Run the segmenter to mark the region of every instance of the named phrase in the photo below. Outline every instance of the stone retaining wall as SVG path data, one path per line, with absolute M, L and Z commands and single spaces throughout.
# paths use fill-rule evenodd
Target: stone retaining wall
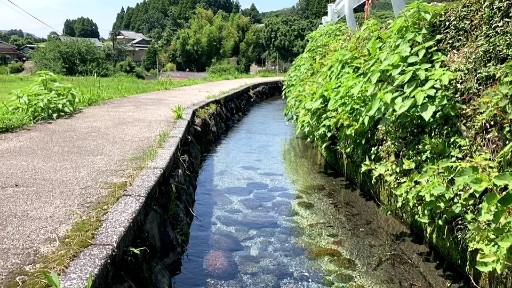
M 186 109 L 183 118 L 178 120 L 163 148 L 159 150 L 157 158 L 148 164 L 124 195 L 106 216 L 102 225 L 98 231 L 92 245 L 82 252 L 70 265 L 61 280 L 62 287 L 86 287 L 89 274 L 93 275 L 93 287 L 170 287 L 172 271 L 181 266 L 181 259 L 189 240 L 191 223 L 194 217 L 193 209 L 195 200 L 196 183 L 201 162 L 201 155 L 209 150 L 223 134 L 239 121 L 250 109 L 253 105 L 266 99 L 282 93 L 282 82 L 272 81 L 247 86 L 216 99 L 207 101 Z

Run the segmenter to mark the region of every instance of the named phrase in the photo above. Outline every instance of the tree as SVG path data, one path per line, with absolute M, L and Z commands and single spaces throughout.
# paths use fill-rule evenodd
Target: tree
M 62 33 L 67 36 L 74 37 L 76 36 L 75 27 L 75 20 L 66 19 L 64 23 L 63 31 Z
M 240 53 L 238 59 L 238 63 L 244 72 L 249 72 L 251 65 L 255 62 L 262 59 L 261 58 L 265 52 L 263 44 L 263 32 L 264 28 L 257 25 L 252 25 L 248 32 L 247 32 L 243 41 L 240 45 Z
M 34 38 L 30 35 L 26 35 L 24 39 L 25 45 L 34 45 L 35 43 L 35 42 Z
M 126 13 L 124 7 L 122 7 L 120 12 L 117 14 L 116 19 L 113 25 L 112 30 L 113 31 L 118 31 L 124 29 L 123 26 L 124 18 Z
M 158 50 L 154 41 L 149 47 L 144 56 L 142 64 L 143 68 L 147 71 L 158 68 L 157 67 Z
M 250 18 L 251 19 L 251 23 L 255 24 L 259 24 L 262 23 L 262 19 L 259 12 L 254 3 L 250 6 L 250 8 L 243 9 L 242 14 L 245 16 Z
M 0 41 L 9 42 L 9 38 L 10 38 L 7 34 L 2 31 L 0 31 Z
M 100 35 L 97 24 L 91 19 L 89 18 L 81 17 L 76 19 L 75 20 L 75 25 L 74 27 L 76 35 L 74 36 L 81 38 L 98 38 L 101 36 Z
M 241 6 L 239 1 L 237 0 L 235 2 L 234 0 L 233 6 L 232 13 L 240 13 L 241 11 Z
M 59 36 L 57 32 L 53 31 L 49 33 L 47 37 L 48 41 L 52 41 L 58 39 Z
M 18 49 L 25 45 L 25 40 L 17 35 L 12 35 L 9 40 L 9 43 L 12 45 L 16 46 Z

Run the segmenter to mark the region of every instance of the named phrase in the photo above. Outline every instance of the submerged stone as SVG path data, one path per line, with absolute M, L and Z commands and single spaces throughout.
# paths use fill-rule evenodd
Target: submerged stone
M 343 257 L 343 255 L 339 250 L 332 248 L 321 247 L 317 247 L 315 248 L 311 248 L 306 251 L 308 256 L 312 257 L 313 258 L 320 258 L 327 257 L 338 258 Z
M 317 192 L 325 191 L 326 190 L 326 186 L 322 184 L 307 184 L 309 185 L 305 185 L 297 189 L 297 192 L 303 194 L 307 195 L 316 193 Z
M 356 278 L 352 275 L 347 273 L 339 272 L 341 273 L 336 273 L 332 278 L 336 283 L 340 283 L 347 284 L 354 281 L 355 279 Z
M 254 199 L 260 202 L 269 202 L 273 201 L 276 197 L 271 193 L 264 191 L 260 191 L 262 192 L 254 192 L 252 196 Z
M 284 192 L 282 192 L 277 195 L 277 197 L 278 197 L 290 200 L 294 200 L 296 197 L 296 195 L 292 193 Z
M 266 173 L 260 173 L 257 175 L 266 176 L 274 176 L 278 177 L 279 176 L 283 176 L 283 174 L 268 172 L 264 172 Z
M 297 202 L 297 205 L 302 208 L 306 210 L 312 210 L 310 209 L 314 208 L 314 204 L 306 201 L 301 201 Z
M 269 186 L 268 184 L 261 182 L 250 182 L 246 184 L 247 187 L 256 190 L 264 190 L 268 188 Z
M 218 232 L 214 232 L 216 233 L 210 238 L 210 246 L 215 250 L 221 250 L 233 252 L 238 251 L 243 251 L 244 247 L 236 236 L 231 233 L 227 231 L 222 231 Z
M 273 186 L 275 187 L 271 187 L 266 190 L 269 192 L 282 192 L 287 191 L 290 189 L 283 187 Z
M 356 261 L 352 259 L 347 257 L 339 257 L 334 259 L 334 264 L 340 268 L 345 270 L 354 271 L 357 267 Z
M 250 229 L 276 228 L 280 227 L 279 226 L 276 218 L 275 218 L 271 215 L 264 213 L 254 212 L 252 213 L 247 213 L 243 215 L 240 222 L 245 226 Z
M 248 197 L 250 198 L 245 198 L 239 201 L 243 206 L 250 210 L 264 210 L 265 206 L 264 204 L 253 198 L 252 198 Z
M 234 259 L 232 254 L 225 251 L 211 250 L 204 258 L 203 263 L 203 267 L 206 273 L 210 276 L 218 279 L 227 280 L 235 277 L 238 273 L 238 269 L 236 261 Z
M 227 194 L 238 196 L 250 196 L 254 190 L 252 188 L 248 187 L 226 187 L 228 188 L 223 188 L 222 191 Z
M 253 166 L 240 166 L 240 168 L 242 168 L 244 170 L 253 171 L 257 171 L 261 169 Z
M 225 207 L 233 204 L 234 202 L 234 201 L 224 194 L 218 193 L 219 194 L 215 194 L 213 197 L 216 203 L 216 205 L 223 207 Z

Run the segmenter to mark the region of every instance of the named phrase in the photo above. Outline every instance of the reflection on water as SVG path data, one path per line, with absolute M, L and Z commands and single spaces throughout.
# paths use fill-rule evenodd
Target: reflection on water
M 173 287 L 183 288 L 202 287 L 409 287 L 416 285 L 429 287 L 447 283 L 432 266 L 412 257 L 426 249 L 423 245 L 412 244 L 405 229 L 391 218 L 378 211 L 373 202 L 365 200 L 357 190 L 350 188 L 346 182 L 324 164 L 317 150 L 295 136 L 294 126 L 285 124 L 282 115 L 285 103 L 282 99 L 271 99 L 255 107 L 215 150 L 206 157 L 199 176 L 194 210 L 197 217 L 192 224 L 190 242 L 180 272 L 173 280 Z M 396 235 L 405 236 L 397 240 Z

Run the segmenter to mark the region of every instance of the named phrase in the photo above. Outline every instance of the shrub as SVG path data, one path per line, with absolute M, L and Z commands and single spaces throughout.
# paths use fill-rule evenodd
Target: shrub
M 71 76 L 88 76 L 95 75 L 103 77 L 112 75 L 112 66 L 107 56 L 107 48 L 94 46 L 95 44 L 87 40 L 79 39 L 74 40 L 62 41 L 48 41 L 44 47 L 40 47 L 34 52 L 33 56 L 36 70 L 43 71 L 49 71 L 56 74 Z
M 217 64 L 215 64 L 208 68 L 207 71 L 210 76 L 225 76 L 241 74 L 238 66 L 237 65 L 229 64 L 225 62 L 220 62 Z
M 20 73 L 24 71 L 24 67 L 22 62 L 12 62 L 7 66 L 8 68 L 9 73 L 13 74 L 16 73 Z
M 124 61 L 118 63 L 116 68 L 118 72 L 123 73 L 128 75 L 133 74 L 135 70 L 137 67 L 135 63 L 131 58 L 127 57 Z
M 147 73 L 143 68 L 139 67 L 138 67 L 134 70 L 133 74 L 136 78 L 144 80 L 146 75 L 147 75 Z
M 23 115 L 32 123 L 43 120 L 55 119 L 72 114 L 77 110 L 79 98 L 79 94 L 72 86 L 59 83 L 57 78 L 53 73 L 45 71 L 39 71 L 34 82 L 30 87 L 20 90 L 14 91 L 15 95 L 7 104 L 7 108 L 18 115 Z
M 0 65 L 0 75 L 5 75 L 9 74 L 9 70 L 7 66 L 4 66 Z
M 172 63 L 167 63 L 163 69 L 162 67 L 162 72 L 169 72 L 176 71 L 176 65 Z

